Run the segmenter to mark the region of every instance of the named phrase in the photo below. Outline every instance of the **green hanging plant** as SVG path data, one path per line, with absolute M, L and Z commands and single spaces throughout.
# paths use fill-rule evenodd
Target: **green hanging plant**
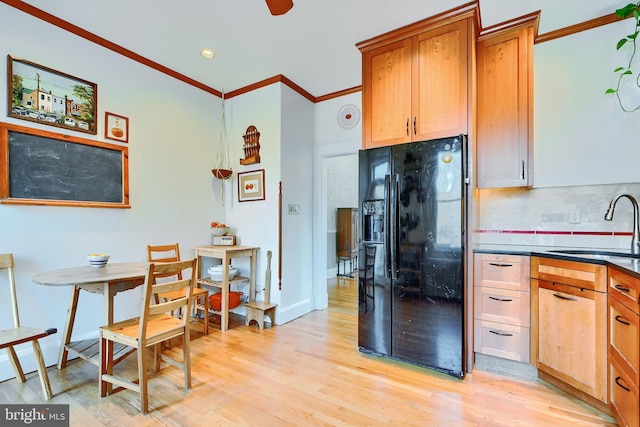
M 622 8 L 616 10 L 617 17 L 621 19 L 625 19 L 632 16 L 635 20 L 635 31 L 631 34 L 619 40 L 616 46 L 617 51 L 627 44 L 631 44 L 631 53 L 627 65 L 623 67 L 619 67 L 614 70 L 614 73 L 618 74 L 618 79 L 616 89 L 607 89 L 606 94 L 615 94 L 622 110 L 626 112 L 632 112 L 640 109 L 640 104 L 633 108 L 626 108 L 623 104 L 620 94 L 620 90 L 621 86 L 626 79 L 635 77 L 632 70 L 632 64 L 637 51 L 637 38 L 640 32 L 640 1 L 634 3 L 630 3 Z M 640 73 L 635 78 L 635 84 L 640 90 Z

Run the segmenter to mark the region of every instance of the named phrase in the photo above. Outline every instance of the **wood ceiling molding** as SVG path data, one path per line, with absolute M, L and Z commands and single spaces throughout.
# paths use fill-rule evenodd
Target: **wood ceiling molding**
M 580 23 L 570 26 L 562 28 L 539 35 L 534 39 L 534 43 L 536 44 L 552 40 L 595 28 L 622 20 L 614 13 L 604 16 Z
M 378 47 L 383 44 L 391 43 L 405 39 L 424 32 L 425 28 L 434 28 L 446 25 L 467 18 L 473 17 L 479 15 L 478 10 L 478 0 L 468 3 L 414 23 L 394 30 L 364 41 L 357 43 L 356 46 L 362 53 Z M 478 18 L 475 19 L 479 22 Z
M 316 102 L 316 98 L 312 95 L 283 75 L 280 74 L 244 87 L 227 93 L 225 95 L 225 99 L 229 99 L 233 97 L 238 96 L 275 83 L 282 83 L 289 87 L 311 102 Z
M 321 96 L 315 98 L 315 102 L 321 102 L 336 98 L 342 97 L 343 96 L 362 91 L 362 86 L 360 85 L 351 88 L 335 92 Z
M 491 26 L 484 28 L 482 28 L 478 36 L 478 41 L 481 41 L 486 38 L 501 32 L 524 26 L 534 25 L 534 39 L 537 36 L 541 12 L 539 9 L 538 11 L 510 20 Z

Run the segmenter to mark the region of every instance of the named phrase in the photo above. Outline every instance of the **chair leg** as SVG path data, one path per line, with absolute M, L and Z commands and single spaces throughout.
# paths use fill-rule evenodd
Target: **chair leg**
M 39 375 L 44 397 L 48 400 L 52 398 L 52 392 L 46 367 L 43 355 L 38 340 L 33 340 L 32 345 L 34 353 L 36 360 L 37 368 Z
M 100 396 L 104 397 L 111 393 L 112 389 L 112 383 L 104 380 L 103 375 L 113 376 L 113 342 L 100 336 L 99 345 L 100 366 L 99 369 L 99 388 Z
M 161 359 L 160 355 L 162 348 L 161 349 L 162 343 L 159 343 L 153 346 L 153 356 L 154 368 L 154 372 L 158 372 L 160 369 L 160 363 Z
M 8 356 L 11 363 L 18 382 L 22 383 L 26 382 L 26 379 L 20 363 L 17 357 L 14 347 L 12 346 L 6 348 L 7 350 Z
M 137 352 L 139 377 L 140 405 L 141 411 L 144 415 L 148 413 L 148 408 L 149 404 L 148 400 L 147 365 L 146 360 L 147 360 L 145 348 L 143 347 L 139 347 Z
M 184 382 L 185 390 L 189 390 L 191 387 L 191 371 L 190 348 L 190 336 L 189 325 L 186 323 L 185 328 L 183 348 L 183 364 Z

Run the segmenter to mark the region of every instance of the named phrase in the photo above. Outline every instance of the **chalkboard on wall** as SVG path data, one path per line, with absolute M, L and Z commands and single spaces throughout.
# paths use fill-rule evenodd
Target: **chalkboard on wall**
M 71 136 L 2 123 L 0 123 L 0 142 L 2 147 L 1 168 L 3 174 L 0 186 L 0 197 L 3 203 L 103 207 L 130 207 L 128 196 L 128 156 L 127 147 L 88 140 Z

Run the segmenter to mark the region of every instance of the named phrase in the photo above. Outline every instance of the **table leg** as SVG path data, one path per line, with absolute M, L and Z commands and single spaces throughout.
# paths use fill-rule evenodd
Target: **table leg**
M 105 313 L 104 311 L 105 321 L 105 325 L 110 325 L 114 323 L 113 310 L 114 303 L 114 298 L 116 291 L 115 286 L 111 286 L 109 283 L 105 283 L 103 293 L 105 307 L 104 305 Z
M 78 300 L 80 289 L 78 286 L 74 286 L 71 295 L 70 303 L 67 312 L 67 319 L 65 325 L 64 332 L 62 336 L 62 341 L 59 358 L 57 366 L 58 369 L 62 369 L 66 367 L 68 352 L 66 345 L 70 342 L 74 323 Z
M 226 254 L 223 260 L 222 292 L 221 299 L 221 331 L 224 332 L 228 330 L 229 318 L 229 287 L 230 289 L 229 280 L 229 267 L 230 259 Z

